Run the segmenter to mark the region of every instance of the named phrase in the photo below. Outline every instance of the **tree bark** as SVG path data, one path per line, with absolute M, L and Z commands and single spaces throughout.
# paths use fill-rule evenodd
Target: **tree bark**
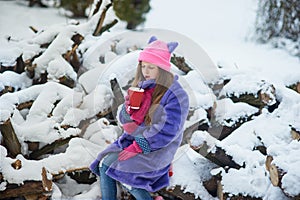
M 32 152 L 33 153 L 29 154 L 29 158 L 32 159 L 37 159 L 41 156 L 43 155 L 51 152 L 55 149 L 61 146 L 66 144 L 74 137 L 76 136 L 72 136 L 64 139 L 59 139 L 50 144 L 46 145 L 40 149 L 37 150 Z
M 45 192 L 43 188 L 43 184 L 42 181 L 25 181 L 24 184 L 19 186 L 15 185 L 8 185 L 5 191 L 0 191 L 0 199 L 14 198 L 19 197 L 30 195 L 41 195 Z
M 180 189 L 180 186 L 176 186 L 172 189 L 162 189 L 157 192 L 162 196 L 167 199 L 171 199 L 188 200 L 200 200 L 200 198 L 195 198 L 195 195 L 191 193 L 188 192 L 184 193 L 183 190 Z
M 14 158 L 19 154 L 21 154 L 21 145 L 13 128 L 11 122 L 9 118 L 7 121 L 6 121 L 2 124 L 0 124 L 0 130 L 3 137 L 3 141 L 4 145 L 8 151 L 8 155 Z
M 216 149 L 214 152 L 214 153 L 210 151 L 208 152 L 209 147 L 208 146 L 205 142 L 203 145 L 196 150 L 197 152 L 212 162 L 223 168 L 227 167 L 232 168 L 239 169 L 243 166 L 241 166 L 234 161 L 230 155 L 227 155 L 225 151 L 219 147 L 215 147 Z
M 189 66 L 185 61 L 185 58 L 183 57 L 178 56 L 174 55 L 171 58 L 171 62 L 180 70 L 186 74 L 190 71 L 193 69 L 190 67 Z
M 93 34 L 93 36 L 98 36 L 100 35 L 100 31 L 103 25 L 104 20 L 106 15 L 107 10 L 112 6 L 112 3 L 111 3 L 107 5 L 106 6 L 104 10 L 103 8 L 102 14 L 101 12 L 100 18 L 98 22 L 95 30 Z
M 124 98 L 121 87 L 120 86 L 116 78 L 115 78 L 111 80 L 110 79 L 111 88 L 113 92 L 114 97 L 112 105 L 112 115 L 115 116 L 116 116 L 117 112 L 118 106 L 124 103 Z

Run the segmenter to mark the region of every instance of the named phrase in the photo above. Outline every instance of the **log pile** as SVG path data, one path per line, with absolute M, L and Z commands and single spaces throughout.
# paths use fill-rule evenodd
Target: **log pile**
M 234 80 L 229 78 L 217 84 L 210 85 L 213 93 L 217 98 L 215 104 L 208 108 L 204 108 L 206 116 L 193 121 L 195 109 L 190 111 L 187 121 L 191 124 L 185 128 L 182 145 L 187 144 L 198 153 L 226 173 L 231 170 L 241 170 L 248 167 L 246 162 L 238 162 L 226 147 L 218 144 L 227 139 L 237 130 L 261 114 L 262 109 L 266 109 L 271 113 L 278 108 L 279 103 L 274 85 L 258 79 L 256 91 L 238 93 L 231 93 L 226 90 L 228 85 L 233 84 Z M 117 23 L 117 19 L 105 24 L 106 14 L 113 4 L 107 4 L 100 14 L 99 12 L 102 1 L 99 1 L 94 13 L 99 18 L 93 29 L 92 33 L 79 32 L 79 24 L 71 24 L 76 28 L 71 31 L 64 29 L 56 32 L 48 41 L 36 44 L 41 48 L 36 54 L 25 60 L 22 54 L 15 56 L 14 64 L 9 66 L 1 66 L 0 73 L 11 71 L 19 75 L 24 74 L 32 81 L 32 85 L 41 87 L 35 98 L 12 102 L 10 106 L 14 108 L 16 113 L 22 113 L 24 119 L 28 118 L 28 113 L 34 110 L 34 106 L 38 100 L 39 95 L 51 92 L 42 87 L 51 82 L 55 82 L 60 85 L 62 90 L 69 91 L 77 86 L 78 82 L 77 78 L 84 70 L 82 64 L 82 52 L 81 45 L 88 33 L 98 38 L 103 32 L 108 30 Z M 1 145 L 7 149 L 7 157 L 12 158 L 11 169 L 20 170 L 24 165 L 21 158 L 25 158 L 31 161 L 41 161 L 51 155 L 57 155 L 61 153 L 66 153 L 68 146 L 72 146 L 74 140 L 84 138 L 88 128 L 93 122 L 103 118 L 107 119 L 103 125 L 108 126 L 110 122 L 117 125 L 116 114 L 119 105 L 124 102 L 123 89 L 116 78 L 110 80 L 110 88 L 112 92 L 111 106 L 99 109 L 87 116 L 78 115 L 78 123 L 68 123 L 61 120 L 56 121 L 56 126 L 52 127 L 55 133 L 59 133 L 60 137 L 50 141 L 46 144 L 38 140 L 24 140 L 29 153 L 18 157 L 22 153 L 20 139 L 13 127 L 19 125 L 13 123 L 12 118 L 15 114 L 13 108 L 5 120 L 0 123 L 0 129 L 2 136 Z M 0 172 L 0 184 L 7 182 L 6 190 L 0 192 L 0 199 L 23 197 L 27 199 L 48 199 L 51 195 L 53 184 L 68 175 L 78 183 L 91 184 L 98 180 L 88 169 L 87 166 L 63 168 L 54 172 L 49 172 L 46 166 L 42 166 L 40 174 L 40 181 L 28 180 L 19 185 L 7 181 Z M 282 186 L 282 180 L 287 173 L 274 160 L 273 155 L 268 155 L 268 148 L 260 137 L 254 134 L 256 144 L 252 150 L 266 157 L 265 165 L 273 185 L 280 188 L 289 198 L 298 199 L 299 195 L 290 196 Z M 262 198 L 251 197 L 250 195 L 234 194 L 223 190 L 222 179 L 223 174 L 219 173 L 204 181 L 203 185 L 211 196 L 221 199 L 242 199 L 257 200 Z M 242 102 L 259 110 L 254 112 L 248 115 L 240 114 L 237 119 L 227 118 L 221 118 L 216 117 L 222 98 L 232 101 L 232 106 Z M 70 43 L 56 55 L 60 59 L 58 63 L 66 63 L 65 67 L 71 69 L 72 73 L 54 77 L 48 64 L 54 59 L 45 64 L 41 61 L 45 58 L 49 58 L 51 49 L 58 43 L 60 38 Z M 164 189 L 158 192 L 167 199 L 195 199 L 195 195 L 184 191 L 180 185 L 170 189 Z M 56 110 L 68 98 L 61 92 L 58 98 L 50 102 L 50 108 L 47 112 L 44 120 L 57 120 Z M 215 140 L 213 148 L 207 140 L 198 146 L 194 146 L 190 143 L 193 133 L 199 131 L 207 131 Z M 172 60 L 173 64 L 185 74 L 189 74 L 193 69 L 187 63 L 184 57 L 173 55 Z M 21 89 L 8 84 L 0 93 L 0 97 L 6 97 L 6 93 L 14 93 Z M 74 98 L 71 106 L 67 107 L 64 116 L 68 110 L 78 111 L 83 105 L 83 99 L 79 102 Z M 291 138 L 298 142 L 300 133 L 296 128 L 291 127 Z M 131 198 L 126 191 L 122 191 L 124 199 Z M 105 64 L 105 58 L 101 55 L 99 59 L 100 64 Z M 113 53 L 117 52 L 117 45 L 111 45 Z M 74 131 L 74 134 L 63 135 L 64 131 Z M 293 88 L 299 93 L 299 82 Z M 32 27 L 31 28 L 37 35 L 42 33 Z M 85 91 L 85 97 L 93 93 Z M 128 47 L 128 51 L 139 47 Z M 105 140 L 106 145 L 112 141 Z M 76 73 L 76 77 L 71 75 Z
M 67 66 L 72 69 L 74 74 L 79 72 L 81 67 L 81 54 L 78 48 L 86 35 L 91 33 L 87 32 L 83 32 L 79 33 L 80 24 L 72 24 L 69 26 L 76 26 L 73 33 L 69 32 L 71 29 L 67 26 L 61 30 L 56 32 L 47 42 L 34 44 L 40 47 L 40 51 L 25 60 L 23 54 L 16 55 L 15 61 L 12 60 L 13 65 L 5 65 L 1 62 L 0 73 L 14 73 L 20 76 L 26 76 L 30 83 L 26 87 L 33 85 L 38 85 L 42 88 L 50 81 L 55 81 L 62 85 L 73 89 L 78 81 L 69 75 L 56 76 L 49 76 L 48 66 L 43 66 L 42 61 L 45 57 L 47 59 L 53 55 L 52 49 L 58 48 L 54 45 L 59 44 L 59 38 L 65 41 L 70 40 L 70 46 L 66 47 L 63 51 L 56 51 L 59 55 L 56 56 L 63 59 Z M 27 180 L 22 184 L 9 183 L 1 172 L 0 175 L 0 184 L 6 184 L 6 189 L 0 192 L 0 199 L 12 199 L 16 198 L 35 199 L 50 199 L 52 190 L 52 182 L 58 180 L 67 174 L 71 176 L 75 179 L 74 174 L 87 174 L 90 181 L 95 182 L 96 180 L 87 167 L 81 168 L 72 168 L 54 173 L 52 173 L 50 177 L 45 165 L 40 172 L 40 181 L 32 180 Z M 22 155 L 29 160 L 37 162 L 66 148 L 72 139 L 80 137 L 84 133 L 72 134 L 68 137 L 62 137 L 57 139 L 46 145 L 39 141 L 23 141 L 27 146 L 29 154 Z M 2 137 L 1 145 L 7 149 L 7 156 L 14 160 L 11 164 L 11 168 L 18 170 L 23 169 L 22 160 L 15 158 L 22 154 L 20 140 L 17 135 L 12 124 L 11 118 L 14 114 L 13 112 L 7 115 L 7 119 L 0 123 L 0 129 Z M 104 21 L 106 11 L 111 8 L 111 4 L 106 5 L 106 9 L 101 12 L 100 8 L 102 1 L 98 2 L 96 10 L 100 12 L 95 12 L 91 19 L 97 22 L 97 16 L 99 16 L 98 22 L 95 28 L 95 36 L 100 36 L 103 32 L 108 31 L 111 27 L 117 23 L 117 20 L 108 23 Z M 16 109 L 20 112 L 28 113 L 40 95 L 42 95 L 43 90 L 33 99 L 28 99 L 24 101 L 20 99 L 17 103 L 11 102 L 12 108 Z M 26 88 L 20 88 L 9 82 L 5 82 L 4 88 L 0 93 L 0 97 L 7 93 L 13 93 Z M 54 104 L 47 116 L 47 120 L 53 118 L 53 112 L 60 103 L 62 99 L 58 99 Z M 60 129 L 66 131 L 71 129 L 75 130 L 79 128 L 69 125 L 65 125 L 61 123 L 56 131 L 60 132 Z M 30 27 L 37 35 L 37 37 L 47 34 L 47 30 L 40 32 L 34 28 Z M 87 120 L 89 124 L 91 120 L 98 119 L 97 115 L 91 117 Z M 39 1 L 30 1 L 31 6 Z M 116 85 L 112 89 L 117 90 Z M 15 40 L 8 38 L 13 42 Z M 83 178 L 77 178 L 78 181 Z

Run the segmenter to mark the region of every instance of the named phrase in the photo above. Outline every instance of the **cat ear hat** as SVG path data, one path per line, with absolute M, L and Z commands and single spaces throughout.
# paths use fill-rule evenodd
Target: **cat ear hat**
M 167 43 L 163 41 L 159 40 L 154 36 L 152 36 L 149 40 L 147 46 L 140 52 L 138 60 L 141 61 L 147 62 L 155 65 L 163 69 L 163 70 L 170 71 L 171 67 L 171 65 L 170 61 L 172 52 L 173 52 L 178 45 L 178 42 L 171 42 Z

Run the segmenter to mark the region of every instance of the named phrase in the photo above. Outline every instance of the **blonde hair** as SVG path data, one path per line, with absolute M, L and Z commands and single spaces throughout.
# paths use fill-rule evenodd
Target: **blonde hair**
M 152 120 L 151 119 L 157 106 L 159 105 L 160 101 L 165 93 L 171 85 L 172 84 L 174 79 L 174 75 L 171 73 L 158 67 L 159 71 L 158 75 L 156 79 L 156 85 L 152 96 L 150 109 L 148 111 L 145 117 L 145 124 L 150 125 Z M 136 72 L 135 77 L 132 83 L 132 86 L 138 86 L 138 83 L 142 81 L 146 81 L 142 73 L 142 62 L 139 62 Z

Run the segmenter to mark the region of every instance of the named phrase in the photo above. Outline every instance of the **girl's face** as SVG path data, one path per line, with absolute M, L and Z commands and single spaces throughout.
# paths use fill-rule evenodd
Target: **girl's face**
M 159 69 L 156 65 L 146 62 L 143 61 L 141 65 L 141 70 L 143 75 L 146 80 L 155 79 L 158 77 Z

